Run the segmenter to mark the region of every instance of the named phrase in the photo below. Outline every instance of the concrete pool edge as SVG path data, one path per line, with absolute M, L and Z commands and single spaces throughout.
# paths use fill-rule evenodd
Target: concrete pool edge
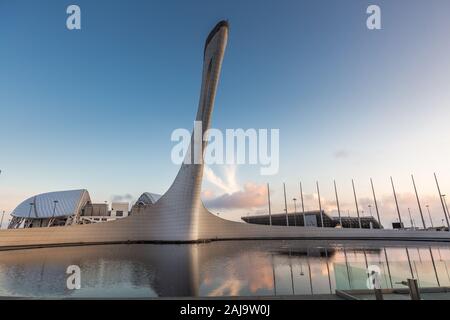
M 219 242 L 240 241 L 321 241 L 334 241 L 355 242 L 359 242 L 359 244 L 370 241 L 370 244 L 382 243 L 384 241 L 389 241 L 393 244 L 399 245 L 403 243 L 411 243 L 432 244 L 440 243 L 445 244 L 450 244 L 450 238 L 432 238 L 428 239 L 416 238 L 382 238 L 353 238 L 331 237 L 326 238 L 322 237 L 294 237 L 290 238 L 280 237 L 275 237 L 271 238 L 227 238 L 207 239 L 191 241 L 160 241 L 154 240 L 142 241 L 138 240 L 134 241 L 116 241 L 94 242 L 55 243 L 43 244 L 10 246 L 0 247 L 0 252 L 37 249 L 52 248 L 77 247 L 90 246 L 124 245 L 141 244 L 166 245 L 202 244 Z

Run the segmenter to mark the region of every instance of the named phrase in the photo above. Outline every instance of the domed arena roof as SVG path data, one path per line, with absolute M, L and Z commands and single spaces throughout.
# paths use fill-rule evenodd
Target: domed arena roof
M 79 190 L 62 191 L 40 194 L 27 199 L 20 204 L 12 213 L 12 216 L 16 217 L 36 219 L 59 217 L 67 217 L 78 213 L 90 199 L 88 191 L 84 189 Z
M 161 195 L 147 192 L 145 192 L 140 196 L 136 202 L 136 205 L 147 205 L 156 203 L 161 197 Z

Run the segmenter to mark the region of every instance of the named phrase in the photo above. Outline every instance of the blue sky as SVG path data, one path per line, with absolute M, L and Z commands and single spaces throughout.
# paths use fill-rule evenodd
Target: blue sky
M 444 192 L 450 189 L 449 151 L 450 85 L 449 2 L 445 0 L 421 1 L 315 1 L 287 0 L 167 1 L 59 0 L 19 1 L 0 0 L 0 166 L 3 172 L 0 178 L 0 209 L 11 210 L 25 197 L 36 193 L 64 189 L 87 188 L 95 201 L 111 200 L 115 195 L 130 195 L 134 198 L 144 191 L 164 193 L 179 168 L 170 162 L 171 132 L 177 128 L 191 128 L 198 102 L 204 40 L 211 28 L 221 19 L 228 19 L 231 27 L 213 118 L 214 128 L 280 128 L 280 173 L 272 177 L 260 176 L 258 166 L 244 166 L 227 170 L 216 165 L 212 168 L 215 175 L 246 194 L 245 184 L 255 185 L 250 189 L 260 193 L 265 182 L 273 184 L 275 210 L 282 210 L 282 181 L 287 182 L 289 197 L 297 196 L 300 178 L 311 197 L 310 207 L 314 208 L 314 183 L 318 179 L 323 186 L 324 201 L 333 201 L 332 179 L 337 179 L 345 202 L 352 211 L 350 179 L 355 177 L 360 197 L 370 197 L 368 178 L 373 177 L 381 197 L 385 196 L 387 222 L 393 214 L 388 177 L 393 174 L 405 199 L 402 207 L 412 206 L 410 174 L 415 173 L 420 190 L 438 216 L 439 207 L 432 174 L 438 172 Z M 71 4 L 80 5 L 82 13 L 82 31 L 66 30 L 66 7 Z M 366 28 L 366 9 L 369 4 L 379 4 L 382 14 L 382 30 L 371 31 Z M 266 208 L 259 205 L 224 210 L 232 219 L 246 212 L 257 212 Z M 204 189 L 216 197 L 225 192 L 206 179 Z

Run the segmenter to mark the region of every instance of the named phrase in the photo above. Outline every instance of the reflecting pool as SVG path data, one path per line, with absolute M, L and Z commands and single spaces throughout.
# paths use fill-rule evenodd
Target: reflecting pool
M 139 244 L 49 248 L 11 251 L 0 251 L 0 297 L 121 297 L 126 298 L 212 296 L 263 296 L 331 294 L 337 289 L 366 289 L 370 283 L 368 269 L 376 267 L 379 271 L 379 282 L 383 288 L 404 288 L 400 282 L 412 277 L 417 279 L 421 287 L 450 286 L 449 266 L 450 246 L 444 243 L 393 243 L 373 242 L 369 245 L 361 242 L 305 241 L 227 241 L 196 244 Z M 72 265 L 79 266 L 81 273 L 81 290 L 71 290 L 67 288 L 67 268 Z

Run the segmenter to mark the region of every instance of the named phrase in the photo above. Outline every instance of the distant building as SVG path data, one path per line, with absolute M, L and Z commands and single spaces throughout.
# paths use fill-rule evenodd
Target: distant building
M 127 202 L 113 202 L 111 208 L 111 217 L 116 218 L 120 218 L 127 217 L 129 214 L 129 203 Z
M 110 211 L 107 203 L 92 203 L 88 191 L 84 189 L 78 190 L 62 191 L 45 193 L 34 196 L 27 199 L 17 206 L 11 214 L 12 218 L 8 226 L 9 229 L 28 228 L 46 227 L 65 226 L 79 224 L 87 224 L 111 221 L 129 216 L 129 203 L 112 203 L 112 207 Z
M 79 190 L 63 191 L 40 194 L 27 199 L 20 204 L 14 210 L 11 214 L 12 218 L 8 228 L 13 229 L 19 228 L 22 226 L 25 228 L 44 227 L 59 226 L 77 224 L 84 208 L 90 201 L 90 197 L 87 190 Z
M 360 217 L 360 220 L 356 217 L 331 217 L 322 210 L 322 216 L 320 210 L 308 211 L 304 213 L 289 213 L 286 220 L 286 214 L 284 213 L 272 214 L 270 217 L 268 214 L 242 217 L 241 219 L 246 222 L 251 224 L 270 225 L 270 220 L 273 224 L 271 225 L 286 226 L 288 221 L 289 226 L 322 227 L 322 218 L 324 227 L 330 227 L 334 228 L 338 227 L 345 228 L 360 228 L 359 223 L 361 221 L 361 228 L 366 229 L 379 229 L 383 228 L 378 222 L 377 220 L 372 217 Z M 340 223 L 342 220 L 342 226 Z
M 139 197 L 135 204 L 135 206 L 139 206 L 152 205 L 156 203 L 161 197 L 161 195 L 153 193 L 147 192 L 145 192 Z
M 91 203 L 87 203 L 82 212 L 79 222 L 79 224 L 86 224 L 102 222 L 110 221 L 116 219 L 111 217 L 111 213 L 109 210 L 107 203 Z
M 109 216 L 109 212 L 108 205 L 107 203 L 93 203 L 95 204 L 88 202 L 90 203 L 87 203 L 82 212 L 82 216 L 89 217 L 98 217 Z
M 392 225 L 393 229 L 404 229 L 404 225 L 403 222 L 393 222 Z

